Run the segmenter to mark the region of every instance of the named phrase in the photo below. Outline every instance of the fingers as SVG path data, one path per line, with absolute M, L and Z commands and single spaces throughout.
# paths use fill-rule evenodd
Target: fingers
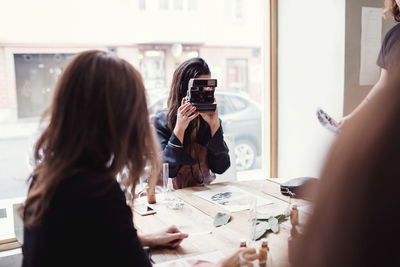
M 182 233 L 175 233 L 168 236 L 168 241 L 169 239 L 168 246 L 169 246 L 174 248 L 180 245 L 180 244 L 183 240 L 184 239 L 188 237 L 188 234 Z
M 242 253 L 242 257 L 246 260 L 250 261 L 254 261 L 254 260 L 258 259 L 258 255 L 255 249 L 253 248 L 244 248 L 238 253 Z
M 178 108 L 178 115 L 181 115 L 183 117 L 188 117 L 195 112 L 196 108 L 196 107 L 191 105 L 190 103 L 187 103 L 183 105 Z
M 167 233 L 175 233 L 180 232 L 178 228 L 174 225 L 173 225 L 169 226 L 169 228 L 167 229 Z
M 181 105 L 178 109 L 178 111 L 182 113 L 182 112 L 186 112 L 186 110 L 192 105 L 189 103 L 188 103 Z
M 189 121 L 191 121 L 195 118 L 201 114 L 198 112 L 196 112 L 194 113 L 188 117 Z
M 175 248 L 179 246 L 183 240 L 182 239 L 178 239 L 178 240 L 171 241 L 169 244 L 170 247 Z

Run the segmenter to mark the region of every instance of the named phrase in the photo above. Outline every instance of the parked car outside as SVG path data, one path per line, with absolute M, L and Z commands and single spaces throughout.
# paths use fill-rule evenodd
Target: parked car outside
M 224 135 L 234 141 L 234 147 L 228 147 L 234 150 L 237 171 L 242 171 L 251 169 L 255 164 L 257 156 L 261 155 L 261 109 L 258 103 L 252 100 L 247 94 L 218 89 L 215 93 L 219 115 L 222 121 L 222 126 L 224 131 Z M 149 110 L 151 115 L 153 116 L 159 112 L 167 110 L 167 105 L 168 91 L 163 89 L 163 93 L 155 98 L 150 98 Z

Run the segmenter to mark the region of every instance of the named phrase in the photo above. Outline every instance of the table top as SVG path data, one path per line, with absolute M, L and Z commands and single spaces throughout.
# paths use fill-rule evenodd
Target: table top
M 152 259 L 157 263 L 184 257 L 215 251 L 220 251 L 227 256 L 233 253 L 237 250 L 242 239 L 250 241 L 251 233 L 251 226 L 249 218 L 249 210 L 245 210 L 231 213 L 219 206 L 195 195 L 193 193 L 215 187 L 226 185 L 234 186 L 246 191 L 255 196 L 268 198 L 274 202 L 257 208 L 257 214 L 274 213 L 283 213 L 287 208 L 289 204 L 289 198 L 280 193 L 280 184 L 270 180 L 252 180 L 254 181 L 231 182 L 219 183 L 201 187 L 193 187 L 176 190 L 174 194 L 184 202 L 183 210 L 174 210 L 168 209 L 162 200 L 162 196 L 157 196 L 159 200 L 156 204 L 149 205 L 158 212 L 153 215 L 144 216 L 134 213 L 134 223 L 139 233 L 151 233 L 166 228 L 171 225 L 176 225 L 181 231 L 189 234 L 189 237 L 184 240 L 178 248 L 174 249 L 162 248 L 152 249 Z M 284 266 L 288 264 L 288 239 L 290 235 L 291 226 L 289 220 L 280 224 L 278 233 L 268 233 L 267 238 L 274 266 Z M 213 227 L 214 216 L 219 212 L 227 213 L 231 215 L 231 220 L 225 225 L 218 227 Z M 310 205 L 307 201 L 300 199 L 292 199 L 291 203 L 296 204 L 300 207 Z M 307 214 L 300 209 L 300 223 L 303 224 Z M 259 248 L 261 244 L 260 240 L 251 242 L 248 246 Z M 191 233 L 209 232 L 213 232 L 210 234 L 201 234 L 190 236 Z

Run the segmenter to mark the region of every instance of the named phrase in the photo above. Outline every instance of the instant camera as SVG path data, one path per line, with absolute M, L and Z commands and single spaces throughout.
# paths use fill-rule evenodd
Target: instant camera
M 206 112 L 215 112 L 217 105 L 215 102 L 214 97 L 215 87 L 217 87 L 217 79 L 197 78 L 193 78 L 189 80 L 188 89 L 186 98 L 186 102 L 190 102 L 194 106 L 196 107 L 196 111 L 203 113 Z

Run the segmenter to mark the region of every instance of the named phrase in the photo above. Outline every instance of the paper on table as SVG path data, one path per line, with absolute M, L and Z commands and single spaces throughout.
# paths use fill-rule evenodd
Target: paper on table
M 219 251 L 197 255 L 192 257 L 188 257 L 157 264 L 153 265 L 156 267 L 190 267 L 199 266 L 199 263 L 205 264 L 208 263 L 213 265 L 225 257 L 223 253 Z
M 361 38 L 361 42 L 360 77 L 359 82 L 361 86 L 368 85 L 373 85 L 378 81 L 380 73 L 380 69 L 376 64 L 377 55 L 378 56 L 381 43 L 382 21 L 382 9 L 380 8 L 362 7 L 362 19 Z
M 273 203 L 271 199 L 263 197 L 255 196 L 246 191 L 234 186 L 218 186 L 220 187 L 215 187 L 208 190 L 193 193 L 193 194 L 213 203 L 221 207 L 230 212 L 235 212 L 244 210 L 249 209 L 249 199 L 257 198 L 257 206 L 261 206 Z

